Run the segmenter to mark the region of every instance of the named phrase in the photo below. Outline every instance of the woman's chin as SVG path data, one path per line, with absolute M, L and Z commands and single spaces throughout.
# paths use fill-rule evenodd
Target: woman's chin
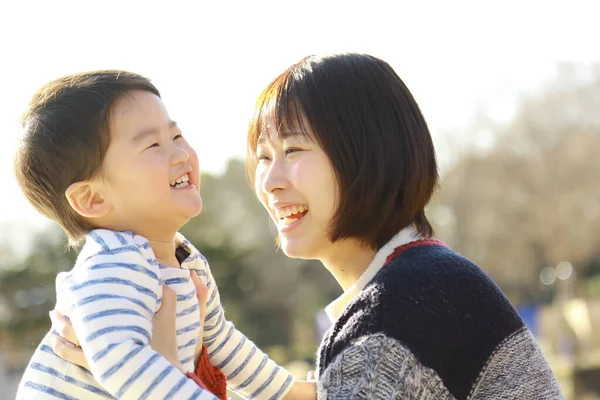
M 290 258 L 305 259 L 310 259 L 315 258 L 310 256 L 310 252 L 306 243 L 302 243 L 298 240 L 288 240 L 280 235 L 280 247 L 283 252 L 286 256 Z

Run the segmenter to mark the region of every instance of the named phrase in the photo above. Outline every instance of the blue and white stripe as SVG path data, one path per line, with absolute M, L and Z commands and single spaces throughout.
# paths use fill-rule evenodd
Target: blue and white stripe
M 194 370 L 194 359 L 200 349 L 200 337 L 207 346 L 212 363 L 219 366 L 227 376 L 229 387 L 250 398 L 267 399 L 282 399 L 294 382 L 289 373 L 278 366 L 238 331 L 225 319 L 218 292 L 207 261 L 183 236 L 177 234 L 177 241 L 191 253 L 180 269 L 164 267 L 157 262 L 147 239 L 129 232 L 115 232 L 104 230 L 95 230 L 90 233 L 73 269 L 57 277 L 57 309 L 71 319 L 84 351 L 91 362 L 91 372 L 62 360 L 52 350 L 50 344 L 52 333 L 48 333 L 36 351 L 22 379 L 17 399 L 71 399 L 103 399 L 110 398 L 129 399 L 158 398 L 215 399 L 211 394 L 203 390 L 149 347 L 152 329 L 151 321 L 162 300 L 162 281 L 177 293 L 177 318 L 176 323 L 179 357 L 184 368 L 190 371 Z M 209 289 L 205 322 L 201 323 L 190 270 L 195 270 Z
M 162 294 L 162 283 L 165 273 L 158 267 L 158 263 L 146 260 L 156 260 L 146 239 L 130 233 L 118 233 L 105 230 L 94 230 L 89 234 L 75 266 L 70 272 L 57 276 L 57 309 L 69 317 L 78 335 L 82 347 L 91 363 L 90 367 L 93 374 L 56 356 L 51 348 L 50 342 L 53 332 L 48 333 L 34 354 L 24 375 L 16 399 L 106 399 L 181 398 L 215 400 L 213 395 L 201 389 L 150 347 L 153 315 L 160 305 Z M 183 315 L 177 318 L 177 329 L 183 331 L 177 340 L 198 340 L 201 333 L 198 308 L 191 280 L 188 285 L 173 285 L 174 289 L 186 299 L 177 303 L 177 311 Z M 180 349 L 181 360 L 188 359 L 184 367 L 192 371 L 195 347 L 191 345 Z M 189 281 L 189 271 L 177 270 L 187 275 Z
M 228 387 L 251 399 L 281 399 L 286 394 L 293 384 L 294 380 L 289 372 L 280 367 L 233 326 L 231 322 L 226 320 L 220 300 L 218 289 L 213 277 L 207 260 L 182 235 L 178 234 L 178 241 L 190 252 L 190 256 L 182 263 L 182 268 L 195 270 L 200 279 L 208 286 L 207 307 L 203 333 L 203 342 L 207 347 L 212 364 L 221 368 L 227 377 Z

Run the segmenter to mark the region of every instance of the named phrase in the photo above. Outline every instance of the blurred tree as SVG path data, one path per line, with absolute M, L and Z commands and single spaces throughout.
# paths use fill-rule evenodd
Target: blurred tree
M 431 208 L 440 236 L 456 249 L 481 265 L 503 288 L 516 304 L 544 299 L 544 290 L 539 279 L 540 270 L 547 266 L 555 266 L 563 260 L 573 264 L 577 278 L 584 278 L 598 253 L 600 222 L 600 157 L 596 156 L 600 147 L 600 68 L 578 69 L 571 66 L 563 66 L 556 81 L 538 95 L 524 101 L 511 123 L 504 127 L 489 126 L 494 133 L 494 146 L 487 150 L 475 150 L 464 156 L 445 174 L 441 188 Z
M 55 301 L 55 279 L 58 272 L 70 269 L 75 259 L 75 252 L 65 250 L 66 237 L 59 228 L 52 228 L 33 237 L 31 241 L 30 251 L 24 260 L 10 265 L 5 265 L 0 274 L 0 303 L 4 304 L 6 315 L 0 322 L 0 350 L 5 356 L 11 368 L 19 368 L 28 358 L 50 326 L 48 311 L 53 308 Z M 22 354 L 26 355 L 25 359 Z
M 600 112 L 600 68 L 587 75 L 565 67 L 558 80 L 539 95 L 524 101 L 511 123 L 503 127 L 488 125 L 485 134 L 492 132 L 493 146 L 465 153 L 445 172 L 441 188 L 430 207 L 430 214 L 439 237 L 482 266 L 517 304 L 538 301 L 548 295 L 538 280 L 541 268 L 566 260 L 571 262 L 579 278 L 599 274 L 600 186 L 597 182 L 600 169 Z M 319 338 L 315 334 L 315 314 L 340 293 L 340 289 L 328 272 L 318 262 L 288 259 L 275 245 L 276 229 L 248 186 L 243 160 L 231 160 L 222 175 L 203 174 L 201 191 L 205 206 L 201 215 L 188 223 L 181 231 L 207 256 L 219 287 L 228 318 L 279 362 L 295 359 L 313 359 Z M 50 325 L 47 314 L 54 304 L 54 280 L 57 272 L 71 268 L 75 258 L 75 252 L 65 250 L 66 239 L 57 227 L 33 238 L 28 257 L 0 274 L 0 305 L 10 318 L 0 321 L 1 351 L 5 352 L 15 348 L 33 348 Z M 599 291 L 597 282 L 590 293 Z

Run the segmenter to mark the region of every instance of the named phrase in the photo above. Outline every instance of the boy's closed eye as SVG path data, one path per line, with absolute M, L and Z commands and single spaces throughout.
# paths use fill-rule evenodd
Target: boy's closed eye
M 157 142 L 147 147 L 147 149 L 158 147 L 161 145 Z M 180 133 L 173 138 L 173 141 L 180 139 L 184 138 L 183 137 Z

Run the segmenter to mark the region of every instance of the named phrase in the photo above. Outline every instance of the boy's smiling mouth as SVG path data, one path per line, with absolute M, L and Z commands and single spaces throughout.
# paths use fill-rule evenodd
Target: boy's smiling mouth
M 171 181 L 170 185 L 172 189 L 173 188 L 177 189 L 187 187 L 189 184 L 189 175 L 190 174 L 186 173 L 181 176 L 175 180 Z

